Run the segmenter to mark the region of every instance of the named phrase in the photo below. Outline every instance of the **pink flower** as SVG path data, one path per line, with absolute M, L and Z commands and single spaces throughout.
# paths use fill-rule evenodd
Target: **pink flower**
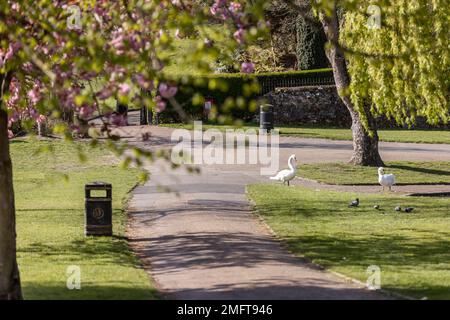
M 243 28 L 239 28 L 234 34 L 235 35 L 233 35 L 236 41 L 241 44 L 244 42 L 244 30 Z
M 107 99 L 113 95 L 113 91 L 110 86 L 105 86 L 97 93 L 97 97 L 102 100 L 103 100 Z
M 255 71 L 255 67 L 253 63 L 251 62 L 243 62 L 241 66 L 241 71 L 244 73 L 253 73 Z
M 20 4 L 16 2 L 14 2 L 11 6 L 12 11 L 19 12 L 20 10 Z
M 208 47 L 212 47 L 213 43 L 213 41 L 208 38 L 205 38 L 204 41 L 205 46 Z
M 218 5 L 216 3 L 212 5 L 210 9 L 211 14 L 215 16 L 218 13 L 219 9 Z
M 20 98 L 20 93 L 21 85 L 19 81 L 17 78 L 13 78 L 11 81 L 9 89 L 10 89 L 10 93 L 11 95 L 8 101 L 7 102 L 7 106 L 11 108 L 17 104 L 19 102 Z
M 162 98 L 161 96 L 156 96 L 155 100 L 156 104 L 156 109 L 155 107 L 157 113 L 164 111 L 166 107 L 166 103 Z
M 8 138 L 10 139 L 14 138 L 14 135 L 12 131 L 8 129 L 7 131 L 8 133 Z
M 7 52 L 6 52 L 4 60 L 6 61 L 12 58 L 14 54 L 14 51 L 13 46 L 10 45 L 8 48 Z
M 161 83 L 159 87 L 159 91 L 162 97 L 169 99 L 176 95 L 178 89 L 177 86 L 171 85 L 169 85 L 165 83 Z
M 29 73 L 33 73 L 31 72 L 35 71 L 34 66 L 31 62 L 25 62 L 22 66 L 22 68 L 25 72 Z
M 110 44 L 115 50 L 116 48 L 116 52 L 118 55 L 123 54 L 123 53 L 125 49 L 125 44 L 124 42 L 125 38 L 123 34 L 121 34 L 119 33 L 123 31 L 120 28 L 119 32 L 115 32 L 114 36 L 116 37 L 112 40 L 111 40 Z
M 40 85 L 39 84 L 35 84 L 33 88 L 34 89 L 29 90 L 27 94 L 28 99 L 29 98 L 32 105 L 36 105 L 41 99 Z
M 229 10 L 234 13 L 238 12 L 241 8 L 242 7 L 240 3 L 234 2 L 232 2 L 229 7 Z
M 95 110 L 95 108 L 91 106 L 85 105 L 79 109 L 79 116 L 83 119 L 87 119 L 91 117 Z
M 70 128 L 71 131 L 76 133 L 80 133 L 81 129 L 80 131 L 80 127 L 79 125 L 71 124 L 69 128 Z
M 46 121 L 46 117 L 43 115 L 39 115 L 36 120 L 37 123 L 42 123 Z
M 21 47 L 21 43 L 19 42 L 13 42 L 15 43 L 10 43 L 6 52 L 0 48 L 0 67 L 2 67 L 5 63 L 6 61 L 11 59 L 14 55 L 20 48 Z
M 120 94 L 126 96 L 124 95 L 128 95 L 131 89 L 130 85 L 126 84 L 127 83 L 123 83 L 119 85 L 119 92 Z
M 148 80 L 141 74 L 136 74 L 134 77 L 134 79 L 138 84 L 141 88 L 150 90 L 154 88 L 153 87 L 152 82 Z

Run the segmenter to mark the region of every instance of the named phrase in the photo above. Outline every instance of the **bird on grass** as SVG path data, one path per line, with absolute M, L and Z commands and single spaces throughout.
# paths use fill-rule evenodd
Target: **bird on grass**
M 398 206 L 393 209 L 396 211 L 400 211 L 403 209 L 399 206 Z
M 380 208 L 380 206 L 378 205 L 374 205 L 374 207 L 373 208 L 377 210 L 381 209 Z
M 356 199 L 350 202 L 349 207 L 358 207 L 359 205 L 359 198 L 356 198 Z
M 297 170 L 296 163 L 297 159 L 295 154 L 292 154 L 289 158 L 288 163 L 289 169 L 285 169 L 278 172 L 275 176 L 269 178 L 272 180 L 275 180 L 283 182 L 283 184 L 287 184 L 289 187 L 289 183 L 296 175 Z
M 407 207 L 403 210 L 407 213 L 411 213 L 414 209 L 413 207 Z
M 388 187 L 390 192 L 392 187 L 395 183 L 395 175 L 393 174 L 386 174 L 384 173 L 384 169 L 385 168 L 381 167 L 379 168 L 378 169 L 378 176 L 379 176 L 378 180 L 380 185 L 382 186 L 383 190 L 384 191 L 386 187 Z

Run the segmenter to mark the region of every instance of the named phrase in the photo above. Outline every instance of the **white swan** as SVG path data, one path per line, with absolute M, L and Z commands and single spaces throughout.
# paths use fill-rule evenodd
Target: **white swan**
M 384 191 L 386 186 L 387 187 L 389 188 L 389 191 L 391 191 L 391 187 L 395 184 L 395 175 L 393 174 L 384 174 L 384 168 L 382 167 L 381 166 L 378 170 L 378 176 L 379 176 L 378 180 L 380 184 L 383 188 L 383 192 Z
M 272 177 L 270 177 L 271 180 L 275 180 L 282 181 L 284 185 L 287 181 L 288 187 L 289 185 L 289 181 L 293 179 L 296 175 L 297 170 L 296 165 L 295 166 L 297 160 L 295 154 L 292 154 L 289 158 L 288 163 L 289 169 L 286 169 L 282 170 Z

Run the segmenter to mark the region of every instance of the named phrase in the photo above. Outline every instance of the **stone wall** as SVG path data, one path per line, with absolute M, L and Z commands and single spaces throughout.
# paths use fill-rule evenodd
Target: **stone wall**
M 351 124 L 351 120 L 350 115 L 337 93 L 336 89 L 334 85 L 326 86 L 313 86 L 282 88 L 278 88 L 274 91 L 269 93 L 264 96 L 270 104 L 274 105 L 274 116 L 276 125 L 302 125 L 333 126 L 350 128 Z M 400 128 L 394 121 L 390 121 L 383 117 L 381 117 L 377 119 L 378 128 Z M 428 129 L 433 127 L 427 124 L 424 118 L 418 118 L 414 127 L 416 129 Z M 446 128 L 450 129 L 450 124 L 446 125 L 435 126 L 434 128 Z
M 351 119 L 349 113 L 337 93 L 335 86 L 314 86 L 290 88 L 277 88 L 276 90 L 265 95 L 268 102 L 274 106 L 275 118 L 275 124 L 280 125 L 320 125 L 349 127 L 351 124 Z

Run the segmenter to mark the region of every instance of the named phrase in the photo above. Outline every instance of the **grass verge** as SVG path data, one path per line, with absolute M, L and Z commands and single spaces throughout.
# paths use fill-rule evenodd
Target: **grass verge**
M 117 167 L 115 157 L 102 147 L 93 149 L 81 142 L 72 145 L 54 141 L 15 140 L 10 143 L 13 162 L 17 216 L 18 256 L 25 299 L 151 299 L 157 297 L 156 291 L 123 237 L 127 218 L 123 209 L 129 190 L 138 182 L 138 170 L 132 169 L 125 171 Z M 113 183 L 113 213 L 114 237 L 97 238 L 84 236 L 84 183 L 101 180 Z M 68 290 L 66 284 L 68 277 L 67 268 L 72 265 L 81 267 L 81 290 Z M 80 163 L 78 148 L 87 155 L 87 161 Z M 39 150 L 52 150 L 52 152 L 35 152 Z
M 317 163 L 313 164 L 300 164 L 297 175 L 306 178 L 315 180 L 326 184 L 353 185 L 378 185 L 378 177 L 377 168 L 357 166 L 345 163 Z M 450 162 L 416 162 L 399 161 L 395 162 L 386 162 L 385 173 L 392 173 L 396 175 L 396 185 L 417 184 L 450 184 Z
M 381 267 L 381 288 L 418 298 L 439 299 L 450 299 L 450 198 L 415 198 L 402 196 L 341 193 L 324 191 L 316 191 L 304 188 L 267 185 L 252 185 L 248 187 L 248 195 L 256 204 L 257 211 L 294 254 L 305 257 L 329 269 L 365 282 L 368 276 L 365 272 L 369 266 L 374 265 Z M 396 205 L 416 207 L 412 214 L 393 211 Z M 357 208 L 349 208 L 347 203 L 358 195 L 362 204 Z M 372 209 L 374 204 L 380 205 L 381 210 Z
M 450 144 L 450 130 L 398 130 L 390 129 L 388 130 L 379 130 L 380 141 L 389 142 L 421 143 Z M 280 130 L 280 135 L 291 136 L 295 136 L 305 138 L 318 138 L 334 140 L 352 140 L 352 133 L 350 129 L 338 128 L 331 128 L 303 126 L 277 126 L 276 128 Z M 212 128 L 216 128 L 220 130 L 233 129 L 240 128 L 245 130 L 251 128 L 258 128 L 258 125 L 246 125 L 240 126 L 234 125 L 211 125 L 205 124 L 202 129 L 206 130 Z M 161 124 L 164 126 L 178 128 L 193 129 L 193 124 Z

